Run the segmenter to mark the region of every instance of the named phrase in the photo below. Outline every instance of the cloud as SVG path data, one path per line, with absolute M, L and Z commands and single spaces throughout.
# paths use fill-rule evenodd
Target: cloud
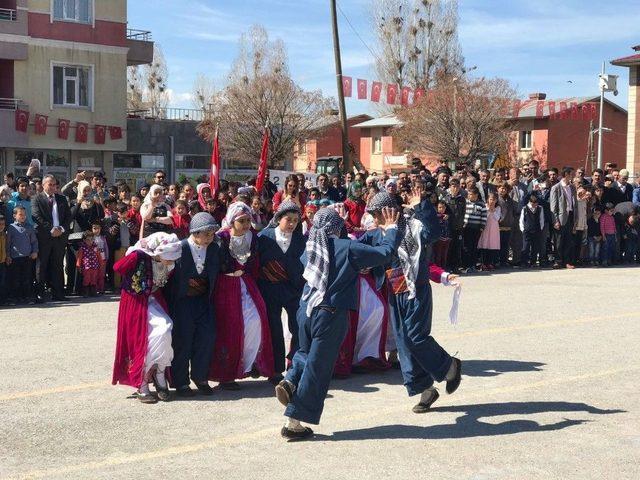
M 192 107 L 193 94 L 189 92 L 177 92 L 172 89 L 167 89 L 167 95 L 169 99 L 169 103 L 170 107 L 184 108 L 188 108 Z

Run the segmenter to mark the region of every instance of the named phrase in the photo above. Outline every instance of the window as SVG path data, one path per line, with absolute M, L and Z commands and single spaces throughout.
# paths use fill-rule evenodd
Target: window
M 381 153 L 382 151 L 382 137 L 380 136 L 374 136 L 373 139 L 373 153 Z
M 53 0 L 53 19 L 61 21 L 66 21 L 82 23 L 92 23 L 93 19 L 93 0 Z
M 176 155 L 176 169 L 186 169 L 209 170 L 210 168 L 210 157 L 207 155 Z
M 532 141 L 532 131 L 521 131 L 520 134 L 520 150 L 527 150 L 531 149 Z
M 53 65 L 53 105 L 58 106 L 85 107 L 91 107 L 91 91 L 92 67 L 83 66 Z
M 303 140 L 298 143 L 298 153 L 301 154 L 306 154 L 307 152 L 307 147 L 306 142 L 307 141 Z
M 113 157 L 114 168 L 128 168 L 128 169 L 141 167 L 141 156 L 137 154 L 114 154 Z

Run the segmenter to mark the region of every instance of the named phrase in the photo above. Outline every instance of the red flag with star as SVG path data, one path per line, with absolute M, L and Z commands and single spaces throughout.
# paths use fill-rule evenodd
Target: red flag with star
M 18 109 L 15 112 L 15 127 L 16 131 L 27 132 L 29 117 L 30 114 L 29 111 Z
M 94 140 L 95 144 L 103 144 L 105 143 L 106 135 L 106 126 L 102 125 L 95 125 L 94 130 Z
M 58 122 L 58 138 L 60 139 L 67 140 L 68 138 L 69 131 L 70 127 L 70 121 L 65 119 L 59 119 Z
M 409 105 L 409 99 L 412 92 L 412 89 L 409 87 L 403 87 L 401 91 L 401 103 L 404 107 Z
M 398 86 L 393 84 L 388 84 L 387 87 L 387 103 L 392 105 L 396 103 L 396 99 L 398 92 Z
M 111 140 L 115 140 L 122 139 L 122 128 L 118 126 L 109 126 L 108 129 L 109 127 L 110 136 Z
M 539 100 L 536 104 L 536 118 L 542 118 L 544 115 L 544 109 L 545 103 L 543 100 Z
M 79 143 L 85 143 L 87 142 L 88 134 L 88 124 L 83 122 L 77 122 L 76 125 L 76 130 L 75 141 Z
M 40 135 L 46 135 L 48 120 L 48 116 L 39 114 L 35 114 L 35 134 Z
M 375 102 L 379 102 L 380 100 L 382 89 L 382 84 L 381 82 L 373 81 L 372 86 L 371 101 Z
M 416 89 L 414 93 L 413 104 L 415 105 L 423 98 L 425 94 L 425 90 L 423 89 Z
M 269 136 L 270 134 L 268 126 L 265 126 L 263 136 L 261 153 L 257 179 L 256 182 L 256 189 L 259 194 L 262 192 L 263 187 L 267 169 L 268 158 L 269 148 Z
M 358 99 L 362 100 L 363 99 L 367 99 L 367 80 L 359 79 L 358 78 L 357 83 Z
M 344 76 L 342 77 L 343 89 L 343 93 L 344 97 L 351 97 L 352 95 L 352 79 L 353 78 Z
M 210 186 L 211 194 L 213 198 L 217 198 L 216 196 L 219 188 L 220 166 L 219 142 L 218 135 L 218 128 L 216 128 L 213 144 L 213 150 L 211 159 L 210 174 Z
M 555 119 L 556 117 L 556 105 L 555 101 L 550 101 L 548 102 L 549 114 L 549 119 Z

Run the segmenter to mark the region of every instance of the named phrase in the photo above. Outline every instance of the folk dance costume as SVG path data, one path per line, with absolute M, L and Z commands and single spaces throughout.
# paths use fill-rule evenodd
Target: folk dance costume
M 150 394 L 148 383 L 155 382 L 158 398 L 164 401 L 169 400 L 165 372 L 170 367 L 173 356 L 171 341 L 172 321 L 168 314 L 167 305 L 161 289 L 167 281 L 172 267 L 166 266 L 162 261 L 174 261 L 180 258 L 181 252 L 179 240 L 174 234 L 156 233 L 138 242 L 128 250 L 126 256 L 114 264 L 114 270 L 122 276 L 122 286 L 118 317 L 118 325 L 116 349 L 112 381 L 114 385 L 118 383 L 138 388 L 137 396 L 144 403 L 156 403 L 156 398 Z
M 233 381 L 250 375 L 254 377 L 264 376 L 270 378 L 274 376 L 274 361 L 266 307 L 256 283 L 258 272 L 257 237 L 251 229 L 241 236 L 232 236 L 231 228 L 236 220 L 251 216 L 250 208 L 242 202 L 235 202 L 229 206 L 222 230 L 217 234 L 221 238 L 223 261 L 214 292 L 214 310 L 225 313 L 218 320 L 216 341 L 209 371 L 209 379 L 221 382 L 221 388 L 236 389 L 240 386 Z
M 292 368 L 288 371 L 285 378 L 276 388 L 276 397 L 286 407 L 285 414 L 290 419 L 280 433 L 288 439 L 308 437 L 313 434 L 311 428 L 300 426 L 300 421 L 315 424 L 319 423 L 334 367 L 340 348 L 348 328 L 348 310 L 357 310 L 356 286 L 360 271 L 387 263 L 397 246 L 395 225 L 387 226 L 387 233 L 380 246 L 374 247 L 338 237 L 344 226 L 344 221 L 333 208 L 324 208 L 316 213 L 303 257 L 305 285 L 298 315 L 300 324 L 299 339 L 299 349 L 294 356 Z
M 213 306 L 211 300 L 219 269 L 220 246 L 214 241 L 206 245 L 200 245 L 194 240 L 194 236 L 208 232 L 212 235 L 219 228 L 213 217 L 205 211 L 195 214 L 190 224 L 190 237 L 180 242 L 182 256 L 176 264 L 174 274 L 167 289 L 170 303 L 170 312 L 174 321 L 173 344 L 175 354 L 172 364 L 172 383 L 179 396 L 191 396 L 196 394 L 190 387 L 190 381 L 193 381 L 201 394 L 208 395 L 213 393 L 208 383 L 208 374 L 216 332 L 216 311 Z
M 402 237 L 398 251 L 393 257 L 386 273 L 390 291 L 389 299 L 399 359 L 405 386 L 410 396 L 421 394 L 420 402 L 413 408 L 415 413 L 425 413 L 440 395 L 433 386 L 434 381 L 440 382 L 447 380 L 447 393 L 454 393 L 460 382 L 461 362 L 447 353 L 431 335 L 432 315 L 432 294 L 429 279 L 448 284 L 448 273 L 442 271 L 439 279 L 437 270 L 429 268 L 430 242 L 436 238 L 438 230 L 438 220 L 436 211 L 429 200 L 423 200 L 420 204 L 416 205 L 411 216 L 399 221 L 399 229 Z M 368 207 L 369 212 L 379 211 L 383 208 L 397 206 L 395 201 L 387 192 L 381 192 L 374 197 Z
M 300 225 L 290 234 L 281 230 L 278 224 L 283 217 L 291 213 L 296 214 L 300 220 L 301 213 L 300 208 L 293 202 L 288 200 L 280 204 L 279 208 L 268 227 L 262 230 L 258 236 L 258 255 L 260 262 L 260 271 L 258 281 L 258 285 L 266 306 L 269 323 L 274 361 L 274 368 L 277 381 L 282 379 L 281 373 L 285 370 L 285 355 L 290 362 L 298 347 L 298 325 L 296 316 L 304 284 L 303 274 L 304 268 L 300 259 L 305 250 L 306 238 L 302 233 Z M 285 347 L 282 319 L 282 309 L 286 311 L 288 319 L 288 328 L 292 336 L 290 347 L 287 354 Z

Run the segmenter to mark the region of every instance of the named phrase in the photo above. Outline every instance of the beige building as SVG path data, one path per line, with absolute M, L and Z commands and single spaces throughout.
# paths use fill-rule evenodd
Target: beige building
M 0 164 L 3 172 L 12 171 L 17 175 L 24 173 L 32 158 L 42 161 L 43 173 L 53 173 L 64 183 L 79 169 L 113 171 L 113 152 L 126 151 L 126 66 L 152 62 L 153 48 L 149 32 L 127 30 L 127 0 L 0 0 Z M 26 133 L 17 129 L 16 110 L 29 111 L 29 118 Z M 36 135 L 36 114 L 48 116 L 46 132 Z M 78 123 L 88 124 L 86 141 L 77 141 L 76 132 L 84 127 Z M 69 120 L 67 139 L 59 133 L 59 120 Z
M 628 115 L 627 132 L 626 168 L 635 176 L 640 175 L 640 45 L 633 47 L 635 54 L 611 61 L 612 65 L 628 67 L 629 71 Z

